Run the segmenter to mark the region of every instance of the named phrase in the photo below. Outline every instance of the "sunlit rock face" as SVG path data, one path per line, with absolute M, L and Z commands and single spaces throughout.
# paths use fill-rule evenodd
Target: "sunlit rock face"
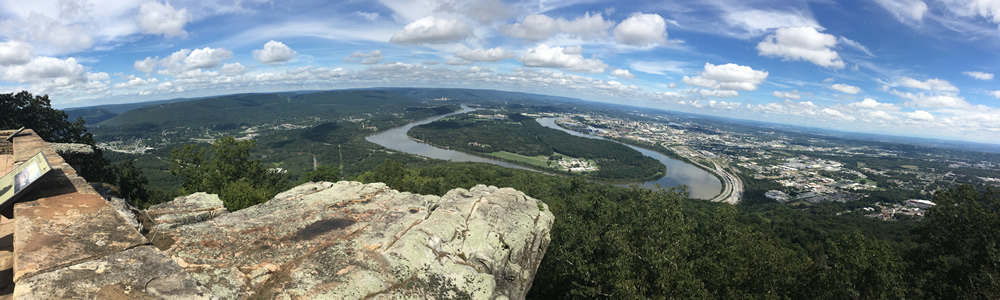
M 232 213 L 201 213 L 217 207 L 214 199 L 194 201 L 190 197 L 176 199 L 188 204 L 159 207 L 194 207 L 190 213 L 178 208 L 174 213 L 182 219 L 159 213 L 163 220 L 185 220 L 160 227 L 154 242 L 216 296 L 227 300 L 260 296 L 267 298 L 380 299 L 524 298 L 550 241 L 549 234 L 554 218 L 546 205 L 513 189 L 480 185 L 468 190 L 455 188 L 442 197 L 394 191 L 381 183 L 368 184 L 342 181 L 337 183 L 307 183 L 280 194 L 267 202 Z

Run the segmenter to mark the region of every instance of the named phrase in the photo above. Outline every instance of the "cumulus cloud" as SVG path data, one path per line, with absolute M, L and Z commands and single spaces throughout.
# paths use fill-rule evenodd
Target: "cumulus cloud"
M 927 108 L 967 108 L 971 106 L 967 101 L 957 95 L 945 93 L 934 93 L 930 94 L 926 93 L 914 93 L 892 90 L 891 93 L 908 100 L 906 105 Z
M 146 2 L 139 7 L 139 13 L 136 17 L 136 22 L 143 33 L 152 34 L 161 34 L 167 37 L 187 37 L 188 33 L 184 30 L 184 26 L 192 19 L 186 8 L 179 9 L 175 9 L 170 3 Z
M 42 83 L 62 86 L 85 81 L 85 76 L 84 67 L 73 58 L 62 59 L 50 57 L 35 57 L 26 64 L 9 66 L 4 71 L 4 80 L 26 83 Z
M 32 47 L 26 43 L 15 41 L 8 41 L 6 42 L 0 43 L 0 66 L 21 65 L 30 62 L 34 55 Z
M 884 111 L 886 110 L 893 111 L 897 111 L 901 108 L 897 105 L 889 103 L 878 102 L 877 100 L 870 98 L 866 98 L 859 102 L 855 102 L 848 104 L 849 107 L 857 109 L 863 109 L 880 110 Z
M 229 75 L 237 75 L 242 74 L 246 71 L 246 67 L 241 64 L 237 62 L 238 63 L 228 63 L 223 65 L 219 70 L 222 74 Z
M 162 59 L 158 59 L 158 57 L 148 57 L 145 59 L 134 63 L 133 67 L 141 72 L 153 71 L 153 62 L 163 68 L 158 73 L 166 75 L 176 75 L 185 72 L 198 69 L 209 69 L 218 67 L 223 61 L 232 58 L 232 52 L 223 48 L 213 48 L 208 47 L 194 50 L 188 49 L 181 49 Z
M 120 83 L 114 85 L 115 88 L 129 88 L 136 87 L 159 82 L 158 78 L 152 78 L 146 79 L 139 77 L 131 76 L 128 81 Z
M 611 76 L 615 76 L 624 79 L 630 79 L 635 77 L 629 70 L 623 69 L 616 69 L 611 72 Z
M 158 63 L 158 57 L 148 57 L 143 60 L 139 60 L 134 62 L 133 67 L 137 70 L 144 73 L 152 73 L 155 69 Z
M 928 6 L 921 0 L 876 0 L 875 2 L 892 14 L 900 21 L 906 23 L 918 23 L 922 22 L 924 16 L 928 10 Z
M 193 69 L 203 69 L 216 68 L 222 61 L 232 57 L 232 52 L 222 48 L 211 48 L 208 47 L 200 49 L 196 49 L 190 52 L 188 56 L 184 58 L 183 63 L 186 69 L 190 70 Z
M 917 110 L 913 112 L 909 112 L 905 114 L 909 119 L 916 121 L 932 121 L 936 118 L 930 113 L 926 111 L 922 110 Z
M 578 46 L 565 48 L 561 47 L 550 47 L 544 44 L 542 44 L 536 47 L 526 50 L 518 60 L 525 66 L 534 67 L 559 68 L 577 72 L 594 73 L 603 73 L 608 65 L 598 59 L 594 58 L 587 59 L 582 56 L 582 48 Z
M 977 71 L 966 71 L 968 72 L 963 72 L 963 74 L 975 79 L 980 80 L 991 80 L 994 78 L 994 74 Z
M 406 25 L 403 29 L 392 35 L 389 42 L 400 44 L 439 44 L 463 40 L 473 35 L 473 29 L 462 21 L 450 19 L 439 18 L 432 16 L 428 16 Z
M 488 49 L 470 49 L 464 48 L 456 52 L 455 56 L 466 60 L 475 61 L 483 61 L 494 62 L 515 57 L 514 53 L 503 49 L 499 47 L 496 48 Z
M 781 57 L 785 61 L 793 60 L 808 61 L 820 66 L 838 69 L 843 68 L 845 64 L 837 52 L 831 49 L 836 46 L 838 40 L 835 36 L 819 32 L 814 27 L 787 27 L 777 29 L 774 34 L 768 36 L 756 46 L 761 56 Z
M 345 62 L 351 62 L 363 64 L 368 65 L 373 64 L 377 64 L 383 60 L 383 55 L 381 50 L 374 50 L 369 53 L 365 53 L 358 51 L 353 53 L 345 59 Z
M 64 24 L 63 20 L 53 18 L 37 12 L 33 12 L 22 20 L 10 19 L 0 21 L 0 34 L 9 36 L 16 40 L 30 42 L 44 54 L 64 54 L 88 49 L 93 46 L 93 39 L 89 31 L 84 26 L 77 24 Z
M 791 90 L 783 92 L 779 91 L 774 91 L 773 94 L 776 97 L 786 99 L 792 99 L 797 100 L 801 99 L 801 95 L 799 91 L 797 90 Z
M 714 90 L 698 89 L 694 89 L 686 92 L 695 93 L 702 97 L 710 97 L 723 98 L 738 97 L 739 93 L 734 90 Z
M 996 98 L 1000 99 L 1000 90 L 995 90 L 997 91 L 991 91 L 990 94 Z
M 700 75 L 692 77 L 684 76 L 681 81 L 686 84 L 718 89 L 753 91 L 757 89 L 759 84 L 763 82 L 768 76 L 768 72 L 764 71 L 755 70 L 750 67 L 729 63 L 722 65 L 714 65 L 710 63 L 706 63 L 703 71 Z
M 855 117 L 849 115 L 845 115 L 845 114 L 835 109 L 831 108 L 824 108 L 820 111 L 824 114 L 829 117 L 836 119 L 848 121 L 852 121 L 856 119 Z
M 262 63 L 269 64 L 273 64 L 286 62 L 294 58 L 297 54 L 297 52 L 281 42 L 271 40 L 266 43 L 262 49 L 254 50 L 252 52 L 254 59 Z
M 603 37 L 607 35 L 607 31 L 614 25 L 614 21 L 605 20 L 601 14 L 594 14 L 586 13 L 585 15 L 572 20 L 561 18 L 556 19 L 540 14 L 530 15 L 524 18 L 521 23 L 510 24 L 499 27 L 499 31 L 508 36 L 533 41 L 539 41 L 544 40 L 559 34 L 563 34 L 573 37 L 588 39 Z
M 633 46 L 644 47 L 665 43 L 667 38 L 666 24 L 663 18 L 657 14 L 653 14 L 635 13 L 617 26 L 614 31 L 615 40 L 620 43 Z
M 855 94 L 857 94 L 862 90 L 858 87 L 845 84 L 841 84 L 837 83 L 839 84 L 834 84 L 830 86 L 830 88 L 837 91 L 842 93 L 854 95 Z
M 960 90 L 956 87 L 946 80 L 939 79 L 935 78 L 928 79 L 924 81 L 917 80 L 909 77 L 902 77 L 896 83 L 905 87 L 913 88 L 930 91 L 957 92 Z

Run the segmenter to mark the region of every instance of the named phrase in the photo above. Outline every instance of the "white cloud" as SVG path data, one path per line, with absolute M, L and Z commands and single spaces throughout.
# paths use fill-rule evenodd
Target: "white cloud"
M 488 49 L 477 49 L 471 50 L 467 48 L 464 48 L 456 52 L 455 56 L 466 60 L 475 61 L 485 61 L 494 62 L 515 57 L 514 53 L 503 49 L 499 47 L 496 48 Z
M 981 17 L 995 24 L 1000 24 L 1000 1 L 992 0 L 943 0 L 941 4 L 950 11 L 955 14 L 962 17 L 969 18 Z
M 158 61 L 158 65 L 163 68 L 158 73 L 165 75 L 177 75 L 189 71 L 199 69 L 209 69 L 217 67 L 224 61 L 232 57 L 232 52 L 223 48 L 213 48 L 207 47 L 205 48 L 192 50 L 188 49 L 181 49 Z M 133 66 L 138 70 L 143 72 L 150 69 L 149 60 L 155 60 L 157 59 L 148 57 L 142 61 L 137 61 Z
M 921 0 L 874 0 L 880 5 L 896 17 L 900 22 L 907 23 L 918 23 L 922 22 L 924 16 L 928 11 L 928 6 Z
M 865 109 L 885 111 L 886 110 L 893 111 L 897 111 L 901 108 L 897 105 L 889 103 L 883 103 L 871 98 L 865 98 L 863 101 L 850 103 L 848 106 L 852 108 L 861 109 Z
M 21 65 L 30 62 L 34 55 L 32 47 L 26 43 L 15 41 L 0 42 L 0 66 Z
M 365 53 L 358 51 L 355 52 L 345 59 L 346 62 L 353 62 L 368 65 L 373 64 L 377 64 L 383 60 L 383 55 L 381 50 L 374 50 L 369 53 Z
M 139 8 L 139 13 L 136 17 L 136 22 L 143 33 L 152 34 L 161 34 L 167 37 L 187 37 L 188 33 L 184 30 L 184 26 L 192 19 L 186 8 L 177 10 L 169 3 L 162 4 L 157 2 L 145 2 Z
M 360 17 L 369 21 L 374 21 L 378 18 L 380 14 L 377 12 L 370 12 L 356 11 L 351 14 Z
M 143 60 L 139 60 L 134 62 L 133 67 L 137 70 L 144 73 L 152 73 L 155 69 L 155 68 L 158 63 L 158 57 L 148 57 Z
M 966 71 L 968 72 L 963 72 L 963 74 L 978 80 L 991 80 L 994 78 L 994 74 L 977 71 Z
M 132 76 L 128 81 L 120 83 L 114 85 L 115 88 L 129 88 L 141 86 L 148 84 L 160 82 L 157 78 L 152 78 L 146 79 L 139 77 Z
M 402 44 L 439 44 L 460 41 L 472 36 L 473 32 L 472 28 L 462 21 L 428 16 L 406 25 L 403 29 L 392 35 L 389 41 L 393 43 Z
M 917 121 L 932 121 L 935 119 L 933 115 L 926 111 L 922 110 L 915 110 L 917 111 L 905 113 L 905 115 L 912 120 Z
M 710 63 L 706 63 L 703 71 L 700 75 L 693 77 L 684 76 L 681 81 L 686 84 L 706 87 L 716 89 L 736 90 L 753 91 L 757 89 L 759 84 L 763 82 L 768 76 L 768 72 L 764 71 L 755 70 L 750 67 L 729 63 L 722 65 L 714 65 Z
M 62 86 L 85 81 L 85 76 L 84 67 L 77 62 L 74 58 L 61 59 L 50 57 L 36 57 L 26 64 L 10 66 L 4 70 L 4 79 L 10 81 L 33 83 L 38 83 L 57 86 Z
M 219 70 L 222 74 L 231 75 L 237 75 L 245 73 L 246 67 L 241 64 L 237 62 L 238 63 L 228 63 L 223 65 Z
M 688 63 L 680 61 L 636 61 L 629 64 L 631 69 L 646 73 L 660 75 L 665 75 L 665 73 L 684 73 L 684 66 Z
M 997 91 L 991 91 L 990 94 L 996 98 L 1000 99 L 1000 90 L 995 90 Z
M 252 54 L 255 60 L 262 63 L 269 64 L 273 64 L 286 62 L 294 58 L 297 54 L 297 52 L 281 42 L 271 40 L 266 43 L 262 49 L 252 51 Z
M 232 57 L 232 52 L 222 48 L 207 48 L 197 49 L 193 50 L 183 61 L 185 68 L 189 70 L 194 69 L 203 69 L 216 68 L 222 61 Z
M 934 78 L 923 81 L 918 80 L 908 77 L 903 77 L 897 81 L 897 84 L 907 87 L 911 88 L 915 88 L 923 90 L 933 91 L 954 92 L 959 92 L 958 88 L 956 87 L 946 80 Z
M 863 52 L 870 57 L 874 57 L 875 56 L 867 47 L 856 41 L 847 38 L 841 35 L 838 39 L 839 43 L 841 43 L 858 50 L 862 52 Z
M 14 40 L 19 40 L 32 43 L 35 48 L 44 54 L 64 54 L 88 49 L 93 46 L 93 39 L 86 27 L 78 24 L 65 24 L 63 20 L 35 12 L 32 12 L 22 20 L 10 19 L 0 21 L 0 35 L 6 35 Z
M 624 79 L 630 79 L 635 77 L 629 70 L 623 69 L 614 69 L 611 73 L 612 76 L 615 76 Z
M 890 92 L 907 100 L 909 100 L 906 105 L 927 108 L 967 108 L 972 106 L 962 98 L 955 95 L 945 93 L 941 94 L 913 93 L 893 90 Z
M 628 45 L 642 47 L 646 47 L 666 43 L 667 37 L 666 24 L 663 18 L 657 14 L 651 14 L 635 13 L 625 20 L 614 29 L 614 37 L 617 42 Z
M 856 119 L 855 117 L 849 115 L 845 115 L 845 114 L 835 109 L 829 108 L 822 108 L 821 112 L 832 118 L 842 120 L 848 121 L 852 121 Z
M 761 56 L 782 57 L 783 61 L 794 60 L 808 61 L 823 67 L 843 68 L 845 64 L 837 52 L 831 49 L 837 44 L 837 38 L 833 35 L 822 33 L 811 27 L 787 27 L 777 29 L 774 34 L 768 36 L 756 46 Z
M 577 47 L 571 47 L 567 48 L 559 47 L 550 47 L 544 44 L 542 44 L 534 48 L 530 48 L 523 53 L 519 60 L 524 66 L 533 67 L 559 68 L 577 72 L 596 73 L 600 73 L 604 72 L 607 65 L 603 62 L 595 58 L 586 59 L 580 54 L 581 48 Z
M 687 92 L 695 93 L 696 92 L 699 96 L 704 97 L 712 97 L 723 98 L 738 97 L 739 93 L 734 90 L 716 90 L 696 89 Z
M 862 90 L 858 87 L 845 84 L 843 84 L 837 83 L 839 84 L 834 84 L 830 86 L 830 88 L 837 91 L 842 93 L 854 95 L 859 93 Z
M 799 91 L 797 90 L 791 90 L 789 91 L 784 92 L 778 91 L 774 91 L 773 94 L 776 97 L 786 99 L 792 99 L 797 100 L 801 99 L 801 95 Z
M 539 41 L 544 40 L 559 34 L 586 39 L 592 39 L 606 36 L 609 29 L 614 26 L 614 22 L 609 20 L 605 20 L 601 14 L 587 14 L 572 20 L 561 18 L 556 19 L 540 14 L 530 15 L 524 18 L 521 23 L 510 24 L 501 26 L 498 31 L 508 36 L 533 41 Z
M 743 37 L 755 37 L 763 34 L 770 30 L 785 27 L 806 27 L 823 28 L 811 17 L 797 11 L 786 11 L 770 10 L 748 9 L 743 8 L 739 9 L 732 9 L 723 14 L 722 18 L 728 25 L 741 28 L 746 31 L 749 35 Z

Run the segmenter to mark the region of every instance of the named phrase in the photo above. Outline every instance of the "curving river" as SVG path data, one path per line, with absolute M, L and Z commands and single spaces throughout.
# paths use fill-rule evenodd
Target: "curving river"
M 537 171 L 537 170 L 498 160 L 473 155 L 458 151 L 439 148 L 413 140 L 407 136 L 407 131 L 416 126 L 430 123 L 449 116 L 470 112 L 475 110 L 462 104 L 462 110 L 413 122 L 403 126 L 394 128 L 366 137 L 366 140 L 390 149 L 431 158 L 461 162 L 475 162 L 488 163 L 510 168 Z M 641 187 L 652 188 L 658 185 L 665 187 L 684 185 L 689 186 L 690 198 L 709 199 L 717 195 L 721 190 L 721 183 L 715 176 L 695 166 L 679 160 L 674 159 L 655 151 L 624 144 L 625 145 L 659 161 L 665 165 L 667 170 L 666 175 L 656 180 L 638 183 Z M 544 126 L 564 131 L 572 135 L 588 138 L 608 140 L 601 137 L 580 133 L 559 127 L 555 123 L 555 118 L 540 118 L 536 120 Z M 629 184 L 615 184 L 624 186 Z

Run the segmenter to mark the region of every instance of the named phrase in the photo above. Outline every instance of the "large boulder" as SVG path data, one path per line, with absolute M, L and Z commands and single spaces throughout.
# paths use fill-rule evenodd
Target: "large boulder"
M 530 288 L 536 270 L 550 241 L 549 234 L 554 218 L 545 204 L 513 189 L 479 185 L 469 190 L 455 189 L 440 197 L 394 191 L 381 183 L 367 184 L 343 181 L 336 183 L 308 183 L 278 195 L 268 202 L 201 222 L 158 230 L 169 242 L 156 244 L 217 296 L 224 299 L 254 298 L 379 299 L 452 299 L 456 298 L 493 299 L 522 299 Z

